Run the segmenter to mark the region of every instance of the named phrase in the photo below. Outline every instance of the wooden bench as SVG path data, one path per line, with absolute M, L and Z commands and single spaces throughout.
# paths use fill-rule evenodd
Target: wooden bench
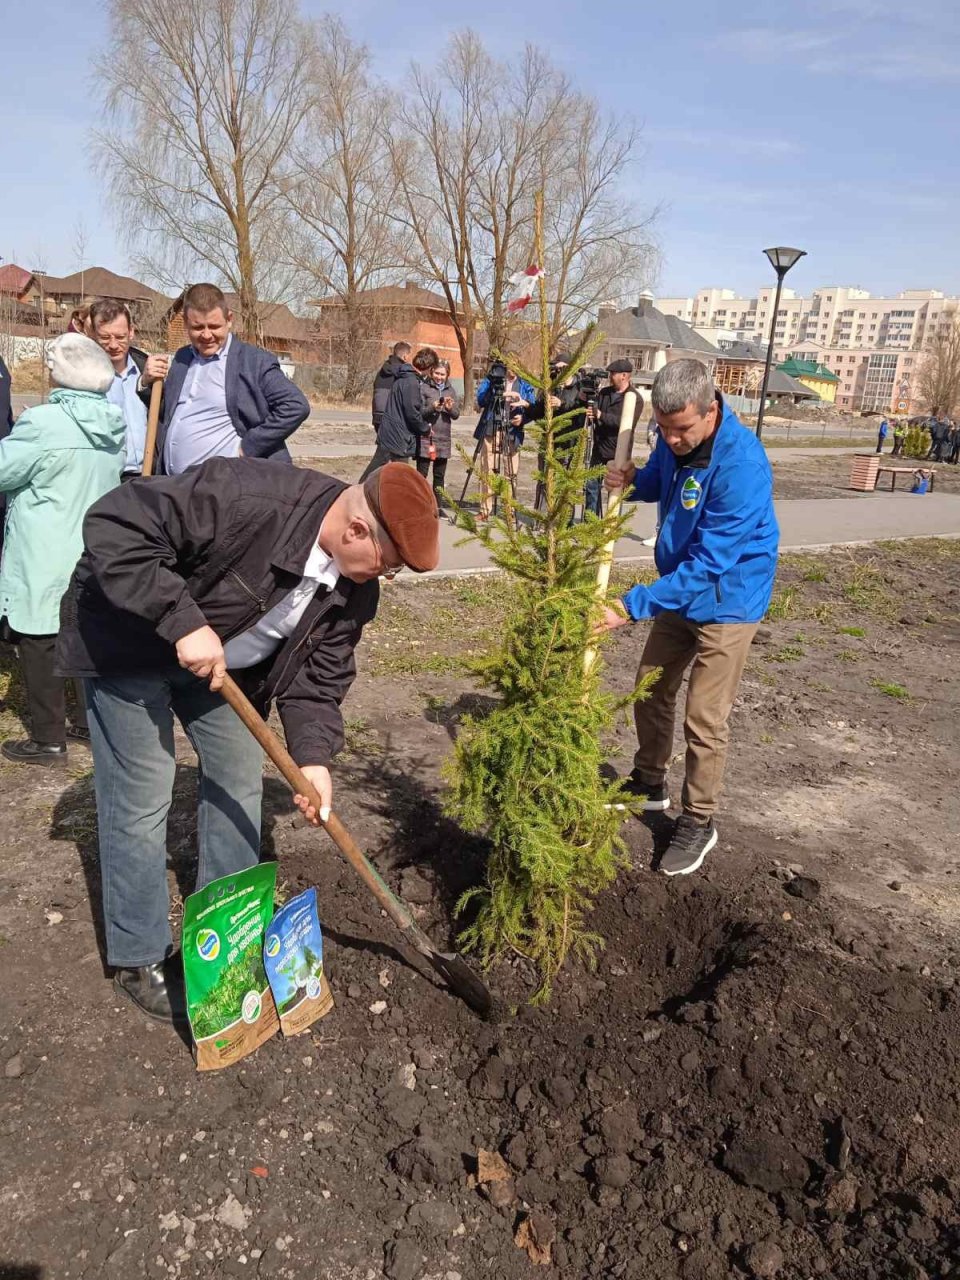
M 914 477 L 915 473 L 919 468 L 885 466 L 881 465 L 878 469 L 876 482 L 874 488 L 878 487 L 879 479 L 882 474 L 887 473 L 891 476 L 890 492 L 895 492 L 898 476 Z M 936 472 L 930 469 L 928 492 L 933 492 Z

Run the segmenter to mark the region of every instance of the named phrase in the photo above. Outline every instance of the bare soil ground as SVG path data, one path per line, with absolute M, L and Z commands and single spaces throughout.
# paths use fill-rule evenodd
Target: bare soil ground
M 785 449 L 772 452 L 770 456 L 775 478 L 775 496 L 782 499 L 805 498 L 858 498 L 861 494 L 849 488 L 849 480 L 854 459 L 849 453 L 838 456 L 806 456 Z M 933 470 L 936 492 L 960 493 L 960 466 L 943 463 L 928 464 L 914 459 L 891 458 L 888 450 L 883 459 L 883 465 L 911 469 L 924 468 Z M 909 489 L 908 477 L 898 477 L 898 491 Z M 890 486 L 890 476 L 881 476 L 878 489 L 885 490 Z
M 336 1008 L 298 1040 L 273 1040 L 236 1068 L 199 1077 L 182 1040 L 117 1003 L 99 948 L 95 818 L 87 752 L 73 748 L 69 773 L 0 769 L 0 1276 L 51 1279 L 280 1276 L 331 1280 L 627 1277 L 646 1280 L 946 1278 L 960 1276 L 960 1036 L 957 737 L 960 564 L 956 543 L 932 541 L 784 560 L 770 617 L 753 650 L 736 711 L 720 842 L 702 874 L 672 882 L 655 871 L 666 823 L 630 823 L 631 866 L 599 903 L 594 922 L 608 942 L 595 973 L 570 965 L 547 1008 L 531 1009 L 525 963 L 503 963 L 489 975 L 511 1010 L 501 1024 L 482 1024 L 412 959 L 323 835 L 301 825 L 279 780 L 268 776 L 266 843 L 286 891 L 318 886 Z M 500 625 L 505 585 L 487 578 L 390 585 L 361 649 L 359 677 L 346 705 L 349 744 L 335 775 L 339 813 L 438 942 L 454 935 L 453 900 L 482 874 L 484 846 L 442 816 L 440 770 L 462 714 L 484 703 L 459 663 Z M 194 873 L 194 759 L 184 740 L 169 845 L 175 920 Z M 610 685 L 628 689 L 644 634 L 642 625 L 618 634 L 608 651 Z M 2 732 L 18 734 L 19 691 L 6 660 Z M 629 767 L 631 727 L 624 723 L 612 745 L 618 767 Z M 497 1153 L 496 1181 L 477 1183 L 479 1151 Z

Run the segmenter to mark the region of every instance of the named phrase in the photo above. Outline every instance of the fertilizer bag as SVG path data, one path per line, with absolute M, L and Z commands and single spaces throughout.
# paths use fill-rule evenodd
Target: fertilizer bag
M 212 882 L 185 899 L 182 945 L 188 1016 L 195 1043 L 198 1071 L 227 1067 L 252 1052 L 278 1031 L 278 1016 L 263 965 L 263 934 L 273 912 L 277 863 L 266 862 Z
M 310 888 L 282 906 L 267 928 L 264 946 L 264 965 L 279 1015 L 281 1029 L 285 1035 L 296 1035 L 330 1011 L 333 1005 L 333 998 L 323 967 L 323 941 L 318 917 L 315 888 Z

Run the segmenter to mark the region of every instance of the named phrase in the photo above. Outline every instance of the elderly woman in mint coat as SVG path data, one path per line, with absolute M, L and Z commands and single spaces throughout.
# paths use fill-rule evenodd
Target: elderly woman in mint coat
M 5 532 L 0 570 L 0 634 L 18 645 L 30 727 L 28 740 L 3 742 L 0 748 L 5 759 L 22 764 L 56 765 L 67 758 L 64 681 L 54 674 L 54 651 L 61 599 L 82 549 L 82 521 L 89 506 L 118 484 L 125 456 L 125 428 L 122 412 L 105 398 L 115 372 L 109 359 L 96 343 L 81 334 L 67 333 L 49 344 L 47 359 L 54 388 L 48 403 L 25 410 L 0 445 L 0 489 L 7 497 Z M 83 713 L 77 737 L 85 738 Z

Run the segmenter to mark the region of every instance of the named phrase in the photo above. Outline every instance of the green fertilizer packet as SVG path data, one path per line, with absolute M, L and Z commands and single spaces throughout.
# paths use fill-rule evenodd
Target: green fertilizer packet
M 264 946 L 264 964 L 280 1017 L 280 1024 L 284 1035 L 296 1035 L 307 1029 L 313 1022 L 327 1014 L 333 1006 L 333 997 L 323 968 L 323 943 L 318 914 L 315 888 L 310 888 L 289 901 L 280 908 L 267 928 Z
M 277 864 L 268 861 L 212 882 L 185 899 L 182 933 L 182 947 L 188 1017 L 195 1044 L 197 1068 L 201 1071 L 225 1068 L 245 1057 L 278 1032 L 279 1019 L 262 960 L 265 929 L 273 914 Z

